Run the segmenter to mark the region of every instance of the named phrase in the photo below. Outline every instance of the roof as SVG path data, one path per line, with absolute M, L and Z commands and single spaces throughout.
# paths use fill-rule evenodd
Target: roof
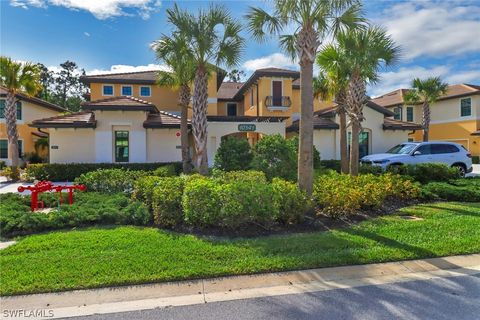
M 20 92 L 16 94 L 17 99 L 30 102 L 32 103 L 40 106 L 54 111 L 63 112 L 67 111 L 68 110 L 64 108 L 57 105 L 36 97 L 30 96 L 26 94 Z M 6 97 L 8 91 L 6 87 L 0 86 L 0 97 Z
M 130 96 L 117 96 L 119 97 L 114 97 L 87 102 L 83 102 L 81 105 L 83 110 L 112 110 L 135 111 L 147 111 L 158 112 L 157 108 L 150 102 L 143 100 Z
M 207 121 L 212 122 L 283 122 L 284 120 L 288 119 L 288 117 L 276 116 L 207 116 Z
M 331 119 L 317 116 L 316 115 L 313 119 L 313 125 L 314 129 L 339 129 L 339 125 L 332 120 Z M 294 120 L 291 125 L 286 128 L 287 132 L 298 132 L 299 128 L 299 120 Z
M 396 120 L 389 118 L 384 118 L 383 129 L 386 130 L 418 130 L 422 129 L 422 126 L 418 124 L 410 122 L 405 122 Z
M 388 117 L 396 115 L 395 114 L 395 113 L 388 109 L 377 104 L 370 100 L 366 102 L 366 106 L 378 112 L 382 113 L 386 116 Z M 333 117 L 336 111 L 338 105 L 336 105 L 331 107 L 319 110 L 314 113 L 315 115 L 323 117 Z
M 220 100 L 232 100 L 235 95 L 241 87 L 242 87 L 243 83 L 237 82 L 223 82 L 220 87 L 217 94 L 217 99 Z
M 242 86 L 237 92 L 233 98 L 233 100 L 241 100 L 245 91 L 249 89 L 251 85 L 255 83 L 261 77 L 287 77 L 295 79 L 293 80 L 300 78 L 300 72 L 294 70 L 275 68 L 265 68 L 261 69 L 257 69 L 250 77 Z
M 115 73 L 105 74 L 89 75 L 85 75 L 80 77 L 80 81 L 85 84 L 96 83 L 111 83 L 134 84 L 142 84 L 155 85 L 157 82 L 158 74 L 157 76 L 158 70 L 151 70 L 147 71 L 139 71 L 135 72 Z M 226 72 L 222 69 L 217 67 L 217 91 L 226 75 Z
M 42 128 L 96 128 L 96 122 L 94 113 L 90 112 L 80 112 L 58 116 L 41 119 L 35 120 L 30 124 L 31 127 Z
M 480 130 L 476 130 L 478 131 L 472 133 L 471 135 L 474 136 L 480 136 Z
M 480 86 L 476 85 L 468 84 L 455 84 L 453 85 L 449 85 L 445 94 L 441 96 L 438 100 L 444 100 L 448 99 L 461 97 L 476 94 L 480 94 Z M 388 93 L 371 100 L 384 107 L 390 107 L 398 105 L 402 105 L 404 102 L 404 98 L 409 89 L 398 89 Z
M 164 111 L 159 111 L 159 114 L 148 114 L 147 119 L 144 121 L 143 126 L 145 128 L 180 128 L 181 117 Z M 189 126 L 190 124 L 190 120 L 188 120 Z

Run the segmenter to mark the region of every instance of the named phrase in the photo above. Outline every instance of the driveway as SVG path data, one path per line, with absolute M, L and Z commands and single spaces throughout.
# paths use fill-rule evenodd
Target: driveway
M 480 164 L 473 164 L 473 169 L 472 173 L 468 174 L 467 177 L 473 177 L 480 176 Z

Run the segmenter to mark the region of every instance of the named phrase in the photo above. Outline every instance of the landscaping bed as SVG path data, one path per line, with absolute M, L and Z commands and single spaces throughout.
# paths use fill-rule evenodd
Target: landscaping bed
M 430 203 L 403 208 L 396 214 L 374 218 L 346 228 L 324 232 L 300 233 L 243 239 L 228 239 L 179 234 L 152 228 L 128 226 L 80 229 L 71 231 L 58 231 L 21 238 L 17 244 L 0 252 L 0 263 L 2 267 L 2 280 L 0 286 L 0 294 L 5 295 L 56 291 L 130 284 L 276 271 L 414 259 L 480 252 L 480 203 Z M 405 215 L 421 218 L 416 220 L 402 219 Z

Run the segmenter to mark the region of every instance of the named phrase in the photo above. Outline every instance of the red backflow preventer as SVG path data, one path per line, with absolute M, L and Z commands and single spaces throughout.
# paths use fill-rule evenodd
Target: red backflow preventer
M 40 208 L 38 207 L 44 208 L 44 203 L 38 200 L 39 194 L 43 192 L 58 192 L 60 204 L 63 200 L 61 194 L 63 190 L 68 190 L 68 202 L 70 205 L 73 204 L 73 191 L 76 189 L 82 191 L 86 190 L 86 185 L 73 185 L 69 186 L 65 185 L 55 185 L 50 181 L 41 181 L 33 186 L 29 186 L 25 187 L 21 186 L 16 190 L 21 193 L 27 190 L 31 192 L 31 208 L 32 212 Z

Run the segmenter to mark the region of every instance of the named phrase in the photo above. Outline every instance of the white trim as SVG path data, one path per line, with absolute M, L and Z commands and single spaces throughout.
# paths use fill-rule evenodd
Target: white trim
M 266 108 L 270 111 L 288 111 L 289 107 L 277 106 L 270 106 L 272 107 L 268 107 Z
M 112 84 L 102 84 L 102 96 L 114 96 L 115 94 L 115 86 Z M 110 95 L 104 93 L 104 90 L 105 86 L 111 86 L 112 88 L 112 94 Z
M 141 85 L 143 86 L 139 86 L 139 96 L 142 97 L 151 97 L 152 95 L 152 89 L 150 85 Z M 141 93 L 141 89 L 145 87 L 148 87 L 150 92 L 150 95 L 142 95 Z
M 412 106 L 405 106 L 405 121 L 408 122 L 415 122 L 415 108 Z M 408 109 L 411 108 L 412 112 L 412 121 L 409 121 L 408 118 Z
M 472 117 L 473 115 L 473 101 L 472 97 L 461 97 L 463 98 L 459 98 L 459 114 L 460 118 L 464 119 L 465 118 Z M 462 100 L 467 100 L 465 99 L 470 99 L 470 115 L 466 116 L 462 116 L 461 113 L 462 110 L 460 109 L 462 108 L 461 104 Z
M 124 96 L 123 92 L 123 88 L 125 88 L 129 87 L 131 90 L 131 94 L 126 96 L 133 96 L 133 86 L 129 85 L 121 85 L 121 95 Z

